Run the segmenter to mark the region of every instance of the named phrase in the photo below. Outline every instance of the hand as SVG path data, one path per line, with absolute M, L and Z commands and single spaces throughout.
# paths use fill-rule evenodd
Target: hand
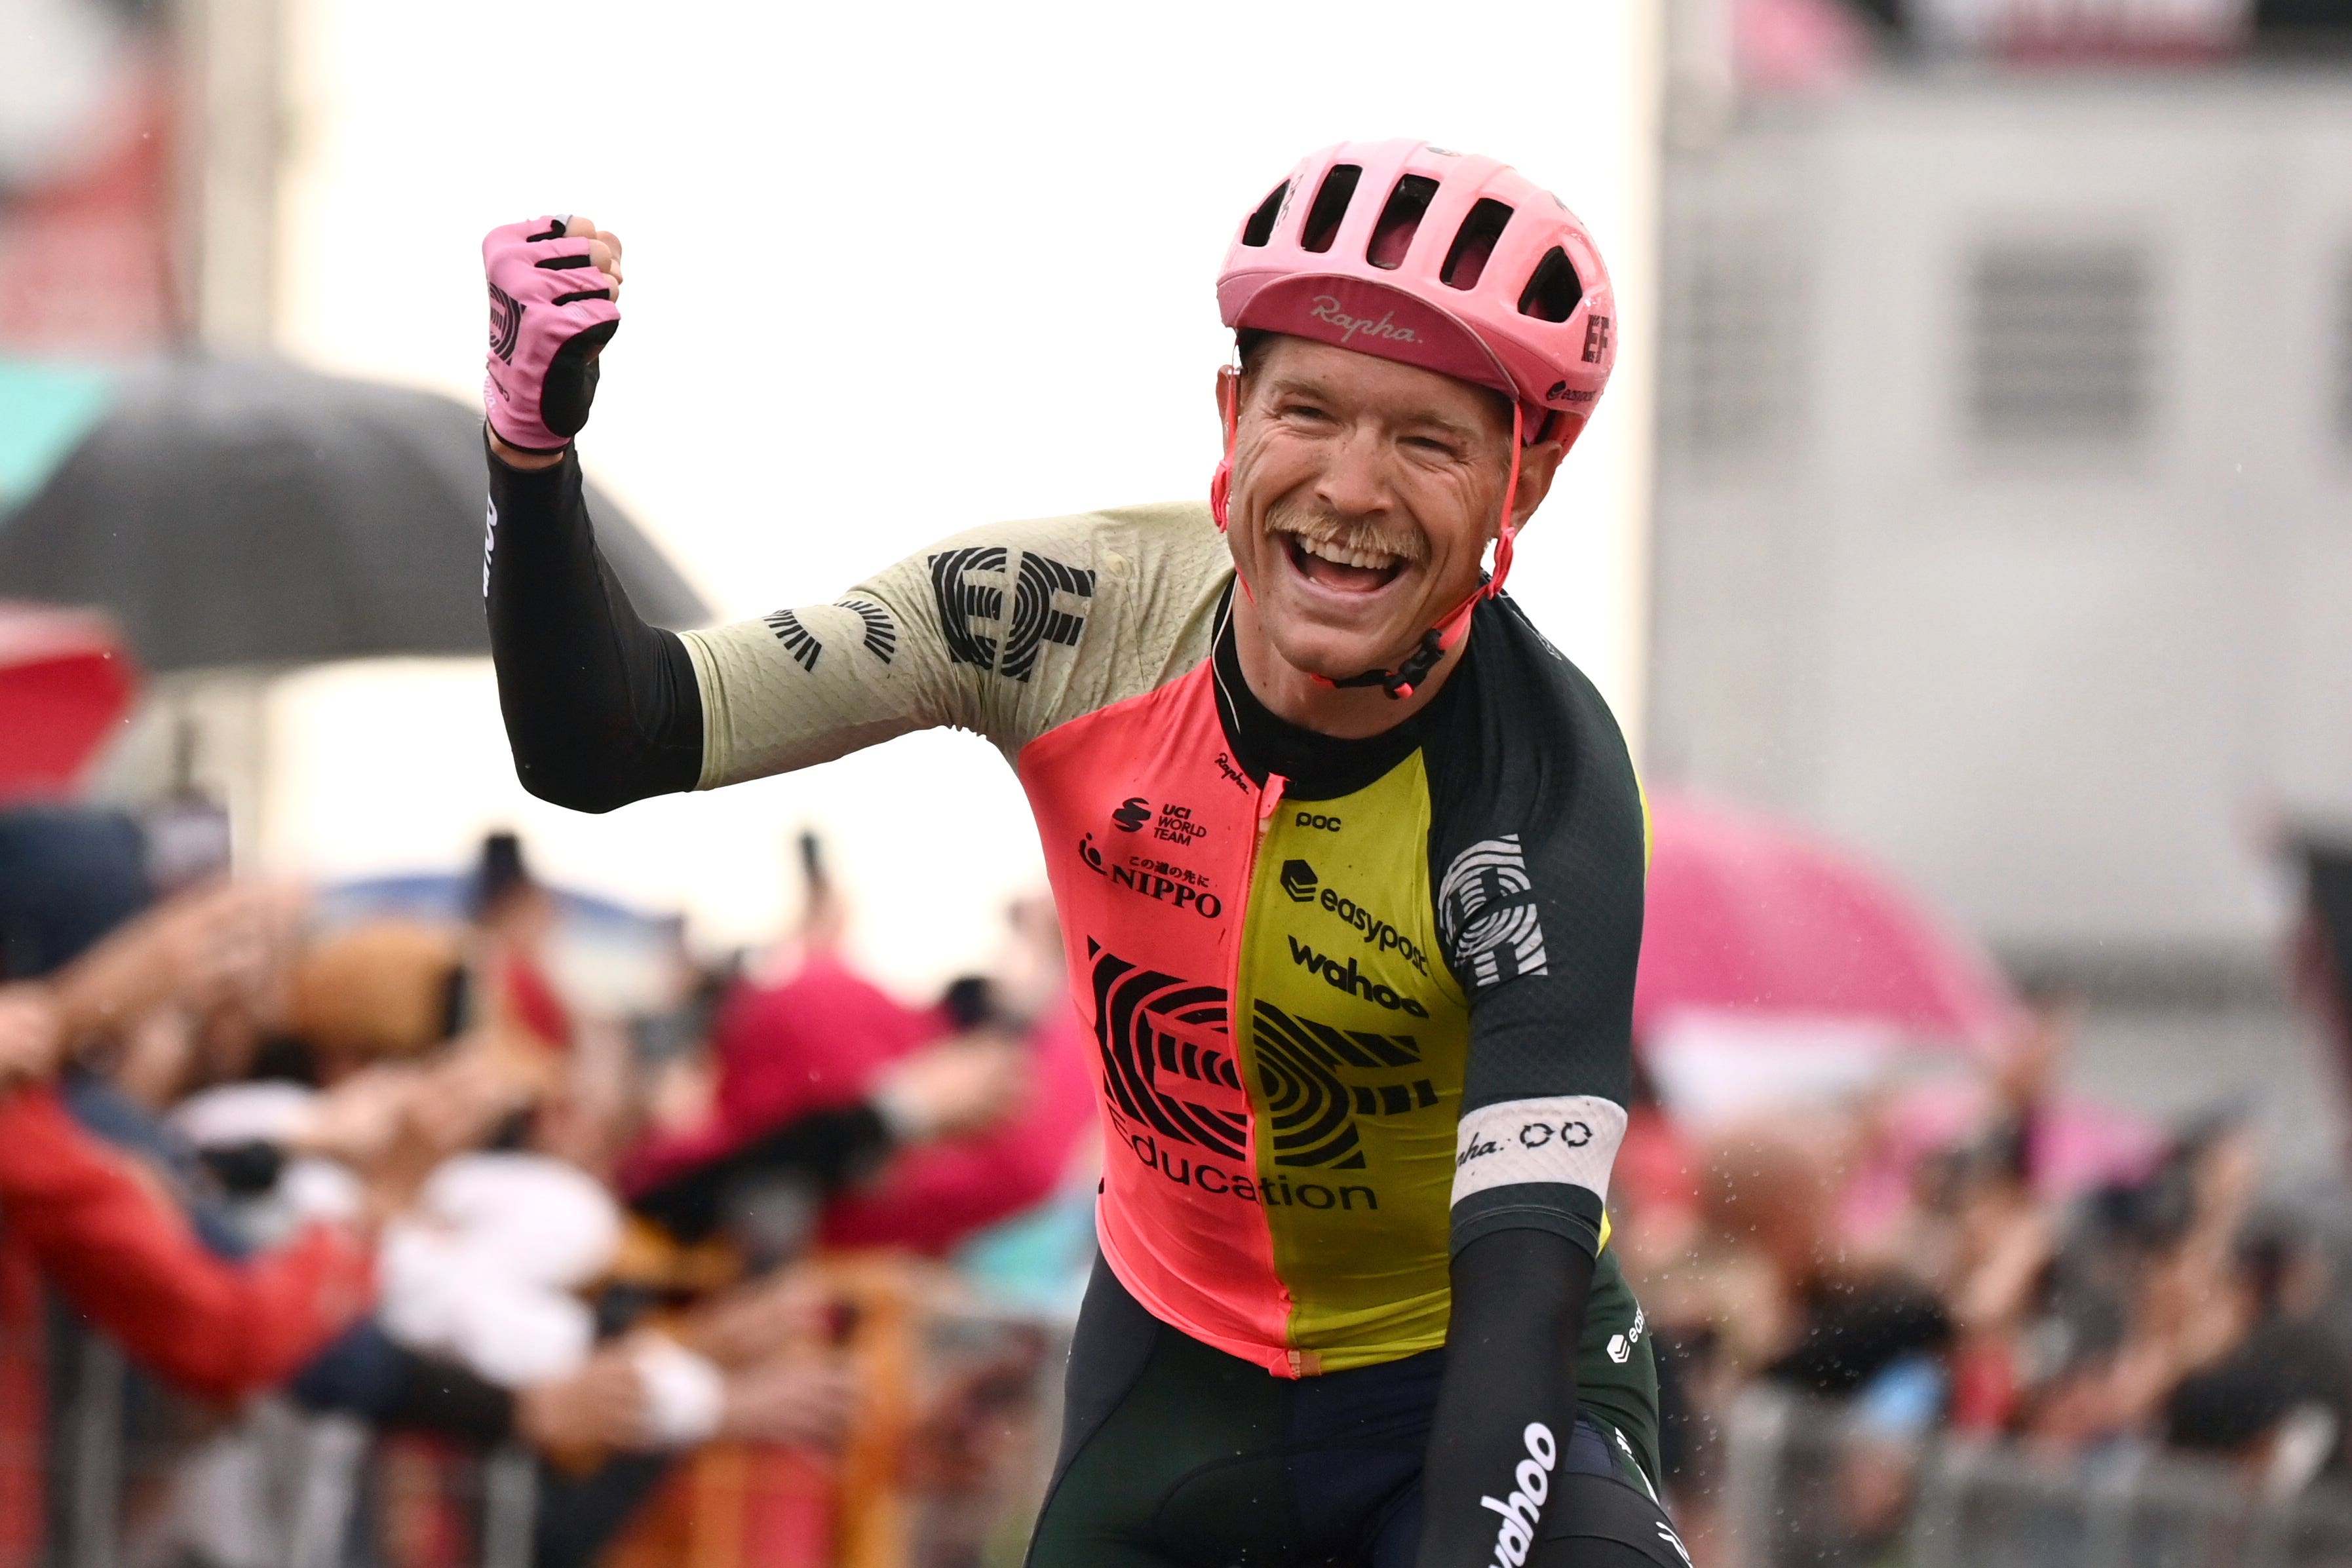
M 673 1328 L 682 1344 L 724 1367 L 739 1367 L 771 1360 L 788 1349 L 821 1343 L 829 1334 L 838 1294 L 827 1281 L 809 1269 L 783 1269 L 765 1278 L 738 1286 L 697 1307 Z
M 724 1437 L 757 1442 L 837 1447 L 845 1436 L 857 1403 L 857 1379 L 848 1362 L 835 1356 L 793 1358 L 729 1376 L 719 1433 Z
M 600 1351 L 569 1375 L 521 1390 L 516 1400 L 516 1433 L 541 1451 L 627 1450 L 645 1445 L 648 1423 L 647 1397 L 632 1354 L 616 1344 Z
M 485 405 L 495 449 L 502 459 L 526 468 L 552 464 L 587 421 L 598 378 L 601 351 L 618 329 L 622 246 L 617 236 L 580 217 L 556 217 L 502 225 L 486 235 L 482 249 L 490 308 Z
M 65 1042 L 64 1021 L 46 988 L 31 984 L 0 985 L 0 1088 L 12 1088 L 21 1083 L 44 1081 L 55 1072 L 62 1057 Z
M 198 1014 L 234 1002 L 266 1016 L 276 983 L 283 979 L 295 943 L 304 900 L 299 890 L 268 883 L 227 883 L 178 895 L 110 935 L 56 977 L 52 988 L 70 1041 L 127 1026 L 167 1002 Z
M 891 1065 L 878 1080 L 873 1100 L 897 1137 L 913 1142 L 982 1130 L 1013 1113 L 1025 1092 L 1025 1053 L 1018 1044 L 983 1033 L 958 1038 L 923 1050 Z

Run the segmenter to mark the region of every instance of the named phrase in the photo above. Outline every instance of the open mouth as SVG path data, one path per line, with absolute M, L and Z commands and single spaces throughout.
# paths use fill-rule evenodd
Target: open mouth
M 1334 542 L 1310 541 L 1294 534 L 1285 534 L 1282 538 L 1294 570 L 1308 580 L 1320 586 L 1344 592 L 1374 593 L 1392 582 L 1403 572 L 1405 562 L 1402 556 L 1354 549 Z

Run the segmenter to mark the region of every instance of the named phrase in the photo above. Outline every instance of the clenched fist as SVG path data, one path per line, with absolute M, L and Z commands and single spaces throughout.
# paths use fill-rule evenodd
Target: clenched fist
M 622 246 L 618 237 L 583 217 L 558 215 L 503 225 L 486 235 L 482 248 L 489 306 L 485 409 L 500 456 L 530 467 L 554 461 L 587 420 L 597 381 L 601 351 L 618 329 Z

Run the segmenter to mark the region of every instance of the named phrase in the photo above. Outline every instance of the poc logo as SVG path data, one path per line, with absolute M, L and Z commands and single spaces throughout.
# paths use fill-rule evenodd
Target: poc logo
M 1342 827 L 1341 818 L 1299 810 L 1295 816 L 1295 825 L 1299 827 L 1335 831 Z

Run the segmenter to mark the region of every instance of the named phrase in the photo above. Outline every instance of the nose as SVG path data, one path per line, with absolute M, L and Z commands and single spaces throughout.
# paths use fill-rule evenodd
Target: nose
M 1365 517 L 1387 510 L 1389 495 L 1381 441 L 1377 432 L 1358 425 L 1333 449 L 1316 486 L 1318 498 L 1342 516 Z

